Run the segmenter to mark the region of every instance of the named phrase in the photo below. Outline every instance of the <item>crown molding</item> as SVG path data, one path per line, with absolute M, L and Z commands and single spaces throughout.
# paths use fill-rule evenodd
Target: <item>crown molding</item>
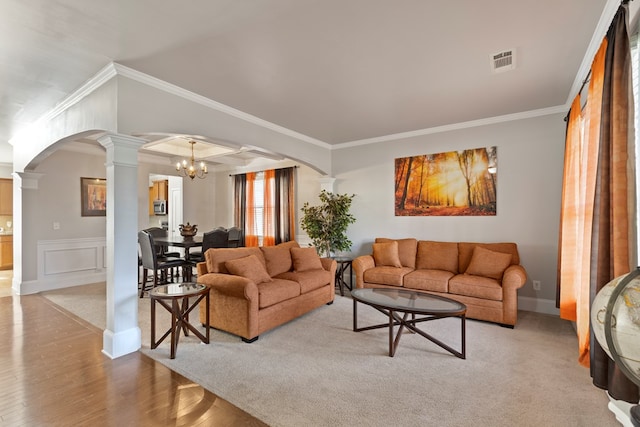
M 116 70 L 113 63 L 109 63 L 104 67 L 69 96 L 58 104 L 54 108 L 38 119 L 38 122 L 49 120 L 53 118 L 74 105 L 93 92 L 117 75 Z
M 412 131 L 365 139 L 352 141 L 334 145 L 331 149 L 340 149 L 353 147 L 370 144 L 393 141 L 432 134 L 447 132 L 463 129 L 488 125 L 549 115 L 566 112 L 569 108 L 567 104 L 559 106 L 551 107 L 523 112 L 504 115 L 452 124 Z

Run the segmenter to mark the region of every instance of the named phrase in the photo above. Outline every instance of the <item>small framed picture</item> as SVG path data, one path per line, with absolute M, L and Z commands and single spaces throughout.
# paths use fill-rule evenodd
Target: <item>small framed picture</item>
M 81 216 L 106 216 L 106 200 L 107 194 L 106 179 L 100 178 L 93 178 L 81 177 Z

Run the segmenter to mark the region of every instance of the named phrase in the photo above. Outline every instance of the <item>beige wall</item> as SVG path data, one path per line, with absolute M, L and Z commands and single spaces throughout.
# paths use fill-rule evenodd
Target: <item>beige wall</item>
M 517 242 L 522 263 L 528 271 L 529 280 L 519 294 L 533 305 L 544 305 L 544 311 L 555 312 L 555 298 L 557 251 L 565 126 L 564 113 L 445 132 L 367 145 L 348 147 L 334 151 L 332 161 L 337 193 L 356 193 L 352 210 L 358 221 L 348 229 L 354 254 L 370 253 L 372 240 L 376 237 L 414 237 L 425 240 L 494 242 L 501 241 Z M 490 146 L 498 146 L 497 215 L 492 217 L 397 217 L 394 213 L 394 158 Z M 533 291 L 530 280 L 541 280 L 541 291 Z

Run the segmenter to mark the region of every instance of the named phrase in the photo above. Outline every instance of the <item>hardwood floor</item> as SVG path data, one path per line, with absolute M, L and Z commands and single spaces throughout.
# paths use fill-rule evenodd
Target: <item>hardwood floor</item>
M 102 343 L 102 331 L 38 295 L 0 297 L 0 347 L 2 351 L 0 369 L 0 426 L 168 426 L 266 426 L 262 422 L 143 354 L 137 352 L 112 360 L 101 353 Z

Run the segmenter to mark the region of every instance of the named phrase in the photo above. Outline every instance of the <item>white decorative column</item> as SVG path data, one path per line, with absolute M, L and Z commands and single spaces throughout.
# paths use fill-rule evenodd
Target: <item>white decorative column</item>
M 333 193 L 334 191 L 334 185 L 336 178 L 332 177 L 323 177 L 319 179 L 320 187 L 321 190 L 325 190 L 325 191 Z
M 21 295 L 25 293 L 22 287 L 23 277 L 22 248 L 23 236 L 24 232 L 23 227 L 23 192 L 26 190 L 38 190 L 38 181 L 44 174 L 29 172 L 14 172 L 13 175 L 13 247 L 13 273 L 12 286 L 13 290 L 17 295 Z
M 138 254 L 137 236 L 138 228 L 137 216 L 138 184 L 138 150 L 145 141 L 139 138 L 122 135 L 108 134 L 98 140 L 100 144 L 106 148 L 106 168 L 107 190 L 106 221 L 106 262 L 107 266 L 106 317 L 106 329 L 103 334 L 103 353 L 113 359 L 137 351 L 141 346 L 141 333 L 138 323 L 138 272 L 137 258 Z

